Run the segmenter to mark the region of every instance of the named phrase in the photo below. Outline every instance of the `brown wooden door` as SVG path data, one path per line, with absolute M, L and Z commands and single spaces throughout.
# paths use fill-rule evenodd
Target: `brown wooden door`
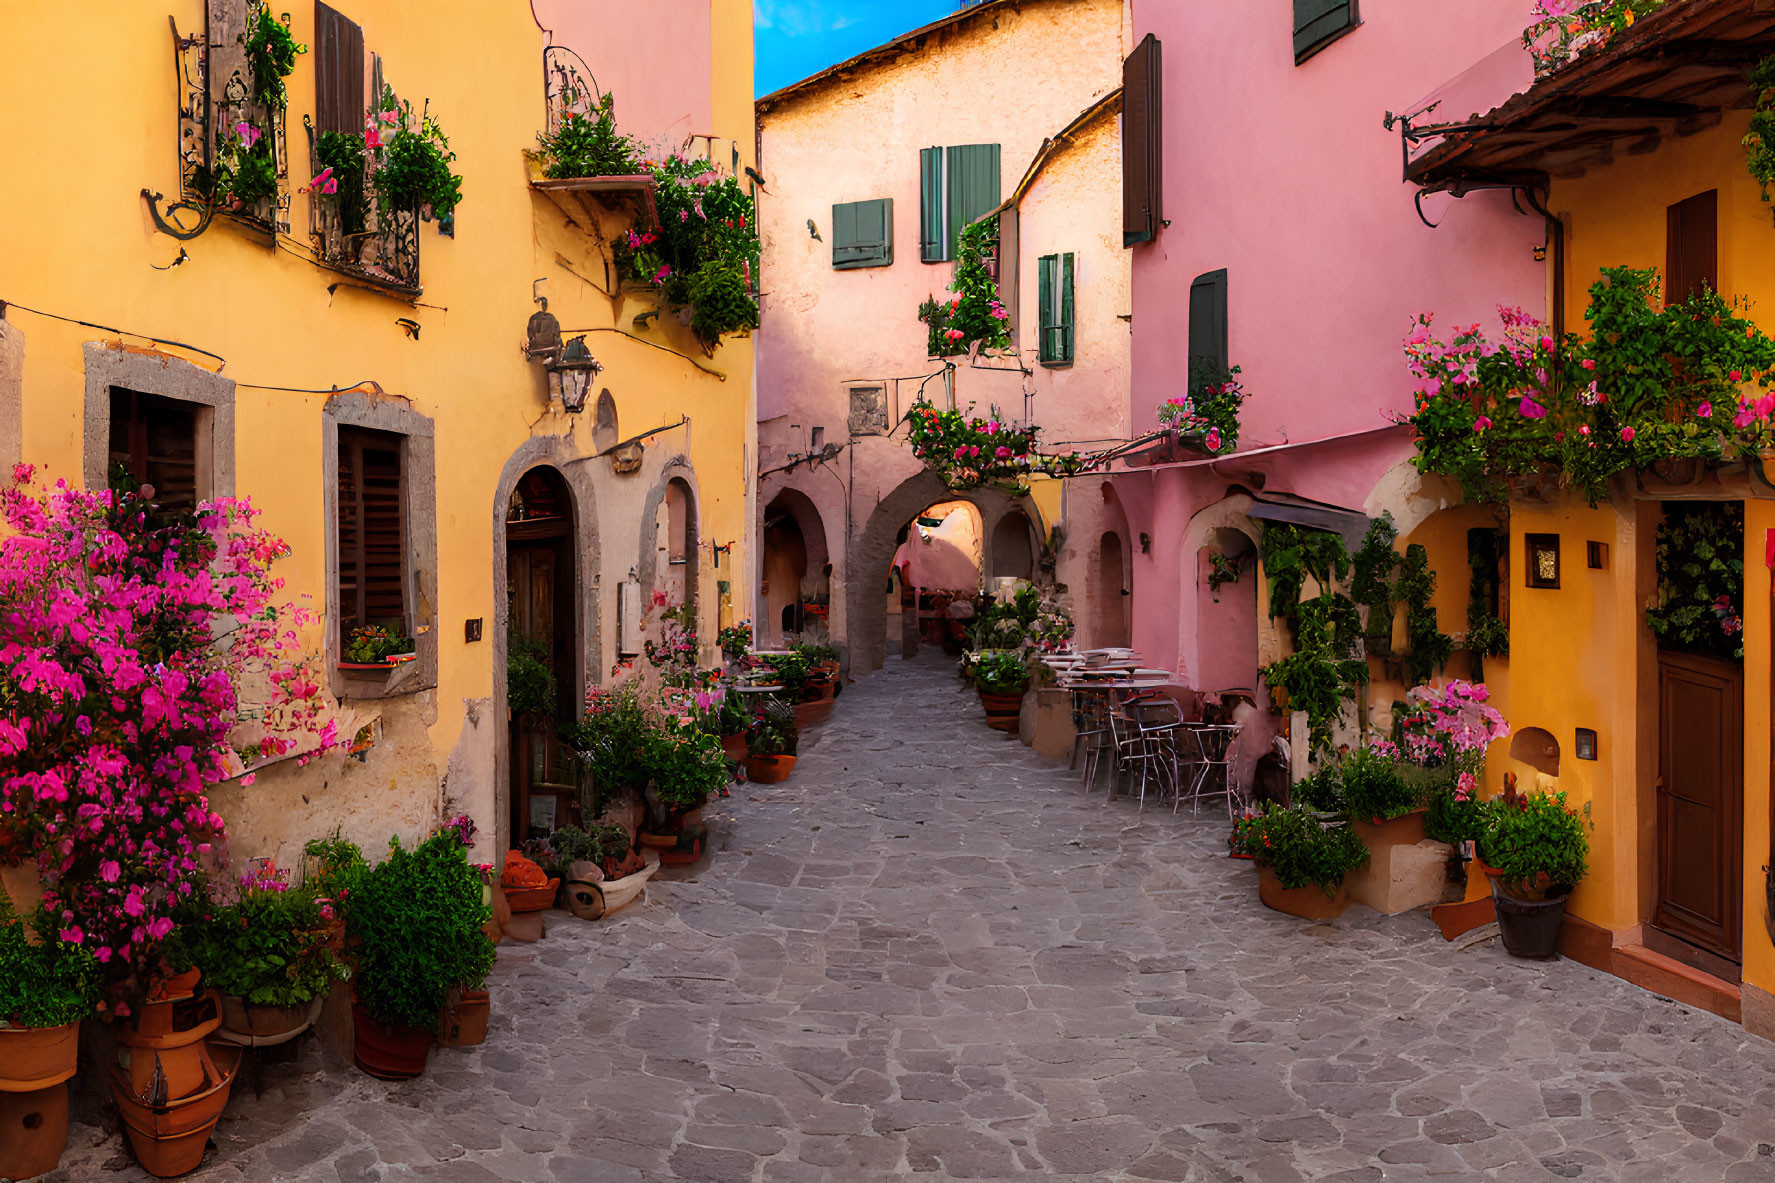
M 1652 924 L 1666 933 L 1737 962 L 1741 958 L 1743 781 L 1742 776 L 1742 666 L 1731 660 L 1662 652 L 1659 657 L 1660 713 L 1660 746 L 1657 800 L 1657 901 Z
M 568 717 L 574 695 L 571 572 L 567 565 L 567 540 L 558 538 L 515 543 L 508 552 L 509 622 L 514 633 L 549 646 L 549 663 L 555 675 L 557 712 L 553 719 L 516 715 L 511 721 L 512 832 L 516 838 L 545 835 L 550 829 L 577 821 L 575 780 L 567 752 L 556 736 L 560 721 Z M 538 808 L 536 801 L 554 797 L 551 827 L 547 801 Z

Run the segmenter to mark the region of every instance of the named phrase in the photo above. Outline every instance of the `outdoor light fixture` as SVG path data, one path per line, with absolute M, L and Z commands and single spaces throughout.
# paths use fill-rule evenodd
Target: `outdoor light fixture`
M 1597 731 L 1587 728 L 1577 728 L 1575 735 L 1575 755 L 1577 759 L 1593 761 L 1597 759 Z
M 1555 534 L 1528 534 L 1526 538 L 1527 561 L 1526 585 L 1531 588 L 1556 589 L 1560 588 L 1560 537 Z
M 558 320 L 548 311 L 546 298 L 539 297 L 536 302 L 542 306 L 528 319 L 525 355 L 528 360 L 542 363 L 548 376 L 550 401 L 558 399 L 566 413 L 581 413 L 585 408 L 593 382 L 603 367 L 590 353 L 583 336 L 573 338 L 563 345 Z

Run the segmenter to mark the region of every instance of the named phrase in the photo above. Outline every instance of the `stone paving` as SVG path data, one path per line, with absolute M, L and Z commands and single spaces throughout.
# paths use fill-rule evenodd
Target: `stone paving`
M 1222 857 L 1225 824 L 1082 795 L 1075 777 L 985 726 L 977 703 L 938 660 L 894 662 L 843 694 L 831 722 L 806 739 L 794 778 L 781 786 L 747 786 L 710 812 L 717 844 L 708 862 L 651 887 L 647 901 L 597 925 L 557 914 L 543 943 L 500 948 L 492 1035 L 480 1049 L 436 1052 L 424 1078 L 397 1086 L 374 1081 L 309 1046 L 294 1065 L 267 1068 L 263 1098 L 238 1090 L 198 1181 L 570 1183 L 665 1179 L 857 1183 L 894 1177 L 1363 1182 L 1427 1177 L 1687 1181 L 1775 1179 L 1775 1049 L 1738 1028 L 1574 964 L 1513 962 L 1494 941 L 1463 949 L 1444 942 L 1423 914 L 1386 918 L 1357 907 L 1332 924 L 1311 925 L 1261 907 L 1250 865 Z M 58 1180 L 144 1180 L 112 1132 L 78 1125 Z

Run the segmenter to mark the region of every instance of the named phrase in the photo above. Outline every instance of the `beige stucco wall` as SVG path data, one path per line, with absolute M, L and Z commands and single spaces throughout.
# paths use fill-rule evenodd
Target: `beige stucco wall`
M 1120 122 L 1113 110 L 1081 131 L 1072 145 L 1052 157 L 1021 203 L 1019 308 L 1022 325 L 1036 324 L 1036 257 L 1071 250 L 1077 255 L 1075 363 L 1059 370 L 1037 365 L 1034 331 L 1021 333 L 1018 356 L 975 365 L 960 357 L 952 375 L 927 355 L 927 330 L 916 317 L 918 304 L 948 288 L 954 264 L 919 261 L 920 148 L 980 143 L 1001 145 L 1001 195 L 1010 197 L 1043 143 L 1120 85 L 1128 25 L 1124 0 L 1036 0 L 1018 7 L 994 8 L 927 35 L 922 46 L 759 106 L 759 159 L 771 194 L 762 209 L 764 325 L 757 337 L 762 508 L 785 487 L 805 492 L 821 513 L 834 566 L 831 631 L 841 644 L 861 626 L 853 610 L 879 618 L 894 530 L 942 493 L 917 506 L 907 484 L 923 472 L 903 434 L 849 438 L 850 387 L 884 386 L 892 425 L 920 393 L 944 406 L 952 383 L 955 405 L 1037 423 L 1049 443 L 1125 436 L 1129 295 L 1129 262 L 1120 245 Z M 890 266 L 839 271 L 831 268 L 833 204 L 882 198 L 893 200 L 894 261 Z M 817 426 L 827 442 L 851 446 L 833 462 L 772 473 L 808 451 Z M 872 534 L 867 571 L 854 569 L 864 537 Z M 988 506 L 986 535 L 997 522 Z M 887 546 L 872 545 L 885 530 Z

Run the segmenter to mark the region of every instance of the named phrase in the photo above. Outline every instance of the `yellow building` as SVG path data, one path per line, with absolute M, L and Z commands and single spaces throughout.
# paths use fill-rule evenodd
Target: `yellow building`
M 1767 541 L 1775 537 L 1775 490 L 1763 459 L 1721 463 L 1665 462 L 1618 477 L 1595 507 L 1570 487 L 1514 496 L 1508 508 L 1507 607 L 1511 657 L 1498 665 L 1497 702 L 1517 730 L 1507 758 L 1491 762 L 1531 783 L 1549 773 L 1594 822 L 1590 873 L 1573 897 L 1562 947 L 1568 954 L 1656 990 L 1731 1017 L 1764 1037 L 1775 1037 L 1775 915 L 1771 915 L 1771 588 Z M 1546 206 L 1551 323 L 1583 334 L 1587 292 L 1605 267 L 1659 268 L 1668 300 L 1702 284 L 1749 305 L 1747 314 L 1766 334 L 1775 328 L 1775 239 L 1769 206 L 1745 167 L 1751 68 L 1766 54 L 1775 18 L 1748 0 L 1676 1 L 1553 71 L 1489 114 L 1434 139 L 1410 167 L 1409 180 L 1457 194 L 1479 187 L 1516 187 Z M 1646 615 L 1676 584 L 1656 563 L 1661 529 L 1698 512 L 1727 522 L 1742 508 L 1742 562 L 1742 661 L 1683 653 L 1662 646 Z M 1459 542 L 1485 511 L 1467 506 L 1426 521 L 1419 531 L 1443 573 L 1463 571 Z M 1672 553 L 1686 559 L 1696 552 L 1673 532 Z
M 81 6 L 8 3 L 0 13 L 0 103 L 10 114 L 0 223 L 0 454 L 93 486 L 119 461 L 169 499 L 248 496 L 293 552 L 276 570 L 321 617 L 310 641 L 355 755 L 279 763 L 213 790 L 235 855 L 294 859 L 304 839 L 340 828 L 370 849 L 420 833 L 448 813 L 469 812 L 481 827 L 478 857 L 492 858 L 574 801 L 548 725 L 526 729 L 507 719 L 508 627 L 537 641 L 555 669 L 563 717 L 639 643 L 640 618 L 656 587 L 693 602 L 706 654 L 720 625 L 749 615 L 755 419 L 751 342 L 739 333 L 708 347 L 653 287 L 622 280 L 613 246 L 654 204 L 645 183 L 539 181 L 538 136 L 613 93 L 618 123 L 659 160 L 674 151 L 707 158 L 746 188 L 754 150 L 749 0 L 661 0 L 672 42 L 638 55 L 606 36 L 627 10 L 611 3 L 349 0 L 271 8 L 304 48 L 287 79 L 287 110 L 257 102 L 244 42 L 267 10 L 255 0 L 104 0 Z M 320 161 L 329 136 L 392 135 L 384 97 L 411 104 L 410 127 L 429 116 L 447 133 L 462 200 L 448 220 L 382 203 L 354 209 Z M 258 151 L 276 175 L 275 193 L 208 216 L 192 195 L 223 162 Z M 383 669 L 341 669 L 351 628 L 375 622 L 415 639 L 417 659 Z M 669 52 L 672 86 L 656 76 Z

